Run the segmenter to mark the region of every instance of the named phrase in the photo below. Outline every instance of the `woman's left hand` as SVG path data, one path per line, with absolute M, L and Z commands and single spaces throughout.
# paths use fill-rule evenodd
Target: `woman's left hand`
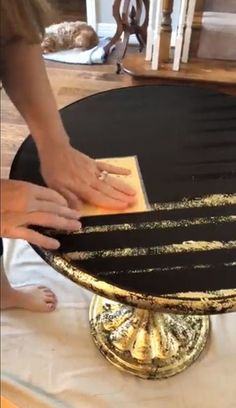
M 54 146 L 40 153 L 41 169 L 42 176 L 49 187 L 55 190 L 65 197 L 69 204 L 73 208 L 78 208 L 80 200 L 99 207 L 117 210 L 123 210 L 135 203 L 136 199 L 136 192 L 130 186 L 119 179 L 112 176 L 112 174 L 125 175 L 129 175 L 130 171 L 126 169 L 100 162 L 94 160 L 79 151 L 75 150 L 68 142 L 63 144 Z

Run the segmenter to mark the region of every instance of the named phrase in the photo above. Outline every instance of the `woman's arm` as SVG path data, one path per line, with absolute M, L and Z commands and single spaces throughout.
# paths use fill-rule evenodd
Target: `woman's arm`
M 3 84 L 8 95 L 24 118 L 30 130 L 34 137 L 39 153 L 43 152 L 49 145 L 53 149 L 53 144 L 60 145 L 69 144 L 68 137 L 63 126 L 49 82 L 44 65 L 41 48 L 39 44 L 29 45 L 21 41 L 10 44 L 5 47 L 3 56 L 5 64 L 4 67 Z
M 3 84 L 9 96 L 24 118 L 33 136 L 37 146 L 40 159 L 42 176 L 49 187 L 57 191 L 63 195 L 71 206 L 77 208 L 79 198 L 96 206 L 114 209 L 122 210 L 135 202 L 135 194 L 134 190 L 119 180 L 109 175 L 104 182 L 98 178 L 102 170 L 110 173 L 128 175 L 129 171 L 103 163 L 99 163 L 71 147 L 68 136 L 63 126 L 47 76 L 40 45 L 29 45 L 23 42 L 18 42 L 6 46 L 4 51 L 5 71 L 3 78 Z M 54 160 L 51 160 L 53 152 Z

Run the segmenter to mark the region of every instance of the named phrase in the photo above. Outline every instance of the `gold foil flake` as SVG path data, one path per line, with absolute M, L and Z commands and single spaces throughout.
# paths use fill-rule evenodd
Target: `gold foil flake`
M 157 272 L 162 272 L 177 271 L 186 270 L 190 268 L 194 270 L 198 269 L 200 270 L 214 268 L 215 266 L 216 265 L 208 264 L 198 264 L 194 265 L 184 265 L 169 267 L 160 267 L 143 269 L 128 270 L 130 269 L 124 270 L 115 270 L 103 272 L 99 272 L 95 275 L 100 276 L 106 276 L 120 274 L 124 274 L 122 273 L 129 274 L 139 274 Z M 233 262 L 229 263 L 224 263 L 223 265 L 227 267 L 236 266 L 236 262 Z
M 221 206 L 232 205 L 236 204 L 236 194 L 212 194 L 214 195 L 205 196 L 197 198 L 190 200 L 186 198 L 181 201 L 177 202 L 159 203 L 154 203 L 151 205 L 152 209 L 157 210 L 168 210 L 185 209 L 189 208 L 210 207 L 216 207 Z
M 126 223 L 122 224 L 108 225 L 94 226 L 90 226 L 82 228 L 82 229 L 75 232 L 72 234 L 79 234 L 98 233 L 108 232 L 117 231 L 126 231 L 140 229 L 136 227 L 141 224 L 130 223 L 132 224 Z
M 186 241 L 181 244 L 176 244 L 170 245 L 163 247 L 165 248 L 164 253 L 179 252 L 192 252 L 213 250 L 222 249 L 229 249 L 236 248 L 236 241 L 223 242 L 219 241 L 196 241 L 188 240 L 190 241 Z
M 72 234 L 82 234 L 111 232 L 122 231 L 150 230 L 171 228 L 186 227 L 197 225 L 204 225 L 214 223 L 214 224 L 236 222 L 236 216 L 232 215 L 233 216 L 220 216 L 204 218 L 187 219 L 183 219 L 178 221 L 173 221 L 167 220 L 150 222 L 134 223 L 129 223 L 109 225 L 93 226 L 89 226 L 75 232 Z
M 189 299 L 193 303 L 197 300 L 202 302 L 202 306 L 206 306 L 206 301 L 208 301 L 210 306 L 211 299 L 212 300 L 214 300 L 212 304 L 215 306 L 214 301 L 216 302 L 225 299 L 226 303 L 229 299 L 231 303 L 232 301 L 232 305 L 231 309 L 236 310 L 236 289 L 219 289 L 221 290 L 213 291 L 208 291 L 202 292 L 198 291 L 178 292 L 176 294 L 172 295 L 166 295 L 170 297 L 172 296 L 176 296 L 181 300 L 179 301 Z
M 134 274 L 158 272 L 168 271 L 172 271 L 185 270 L 189 268 L 189 266 L 181 265 L 183 266 L 165 267 L 161 267 L 142 269 L 128 270 L 115 271 L 117 270 L 102 272 L 97 273 L 97 276 L 103 275 L 102 276 L 107 275 L 105 276 L 112 275 L 125 273 L 128 274 Z M 190 267 L 194 269 L 202 268 L 206 269 L 211 267 L 211 265 L 194 265 Z
M 219 241 L 186 241 L 180 244 L 176 244 L 160 246 L 156 246 L 148 248 L 137 247 L 135 248 L 119 248 L 110 250 L 88 251 L 76 251 L 67 253 L 64 255 L 72 260 L 87 260 L 97 258 L 109 258 L 113 257 L 117 258 L 121 257 L 142 256 L 152 256 L 162 254 L 174 253 L 189 252 L 194 252 L 215 250 L 222 249 L 231 249 L 236 248 L 236 241 L 223 242 Z

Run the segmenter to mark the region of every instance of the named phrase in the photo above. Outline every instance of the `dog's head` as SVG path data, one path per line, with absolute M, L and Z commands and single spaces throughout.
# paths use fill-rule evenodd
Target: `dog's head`
M 42 42 L 41 45 L 42 49 L 44 54 L 50 53 L 56 51 L 56 47 L 57 43 L 56 39 L 53 37 L 45 37 Z
M 84 50 L 90 49 L 94 47 L 98 44 L 98 37 L 95 31 L 90 27 L 84 27 L 83 29 L 82 27 L 79 33 L 75 34 L 74 38 L 74 42 L 75 46 Z

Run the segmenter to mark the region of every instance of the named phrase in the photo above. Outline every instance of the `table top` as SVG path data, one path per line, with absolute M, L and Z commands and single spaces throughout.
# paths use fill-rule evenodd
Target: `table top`
M 236 97 L 222 94 L 200 88 L 176 86 L 141 86 L 110 91 L 91 96 L 62 109 L 61 114 L 73 146 L 95 158 L 127 156 L 137 155 L 149 202 L 152 208 L 150 212 L 89 217 L 82 219 L 83 230 L 75 234 L 56 233 L 61 242 L 60 251 L 50 252 L 37 248 L 37 252 L 57 270 L 77 283 L 103 296 L 140 307 L 183 313 L 218 313 L 236 309 Z M 12 165 L 11 178 L 44 184 L 39 172 L 39 163 L 34 143 L 29 136 L 19 150 Z

